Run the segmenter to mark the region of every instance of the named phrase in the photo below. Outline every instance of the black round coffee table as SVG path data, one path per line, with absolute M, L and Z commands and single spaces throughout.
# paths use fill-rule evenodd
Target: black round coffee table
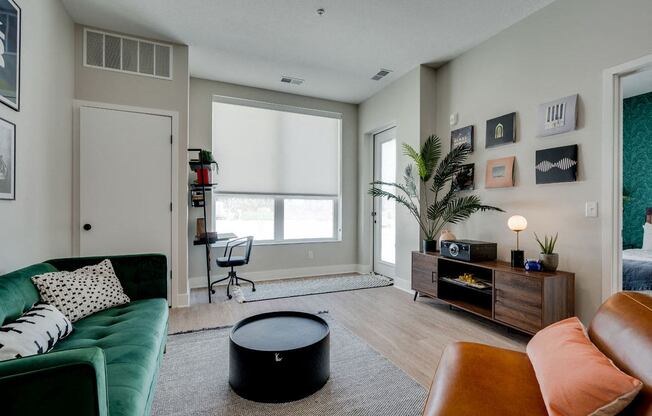
M 237 394 L 247 399 L 260 402 L 273 402 L 278 403 L 301 399 L 319 390 L 327 381 L 330 375 L 330 331 L 327 323 L 321 318 L 315 315 L 299 312 L 272 312 L 253 316 L 238 322 L 233 328 L 230 335 L 230 348 L 229 383 Z

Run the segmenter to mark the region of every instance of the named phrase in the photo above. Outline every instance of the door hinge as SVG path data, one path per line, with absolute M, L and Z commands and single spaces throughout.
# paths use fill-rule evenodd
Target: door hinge
M 174 143 L 173 142 L 173 135 L 170 135 L 170 144 Z
M 172 272 L 171 270 L 169 274 L 170 276 L 170 280 L 172 280 Z
M 169 207 L 170 212 L 174 211 L 173 210 L 173 206 L 172 202 L 170 202 Z

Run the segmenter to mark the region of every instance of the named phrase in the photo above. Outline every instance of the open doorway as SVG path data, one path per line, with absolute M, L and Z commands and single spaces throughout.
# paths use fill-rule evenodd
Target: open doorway
M 603 215 L 603 300 L 618 291 L 652 291 L 652 181 L 649 177 L 652 166 L 652 54 L 645 57 L 605 70 L 603 88 Z

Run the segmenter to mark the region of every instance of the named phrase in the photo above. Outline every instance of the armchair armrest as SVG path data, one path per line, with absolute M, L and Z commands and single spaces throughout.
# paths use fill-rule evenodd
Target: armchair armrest
M 109 259 L 127 295 L 133 300 L 156 298 L 167 298 L 167 283 L 169 278 L 168 273 L 166 256 L 162 254 L 139 254 L 135 255 L 100 256 L 54 259 L 45 261 L 59 270 L 66 271 L 73 271 L 82 267 L 97 264 L 105 259 Z
M 9 415 L 52 415 L 107 416 L 108 410 L 105 359 L 103 351 L 97 346 L 77 349 L 65 350 L 0 362 L 0 403 L 2 403 L 2 413 Z

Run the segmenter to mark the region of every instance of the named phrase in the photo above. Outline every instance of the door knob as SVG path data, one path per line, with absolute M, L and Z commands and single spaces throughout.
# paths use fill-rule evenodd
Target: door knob
M 83 227 L 84 230 L 88 231 L 92 229 L 92 226 L 89 224 L 84 224 Z

